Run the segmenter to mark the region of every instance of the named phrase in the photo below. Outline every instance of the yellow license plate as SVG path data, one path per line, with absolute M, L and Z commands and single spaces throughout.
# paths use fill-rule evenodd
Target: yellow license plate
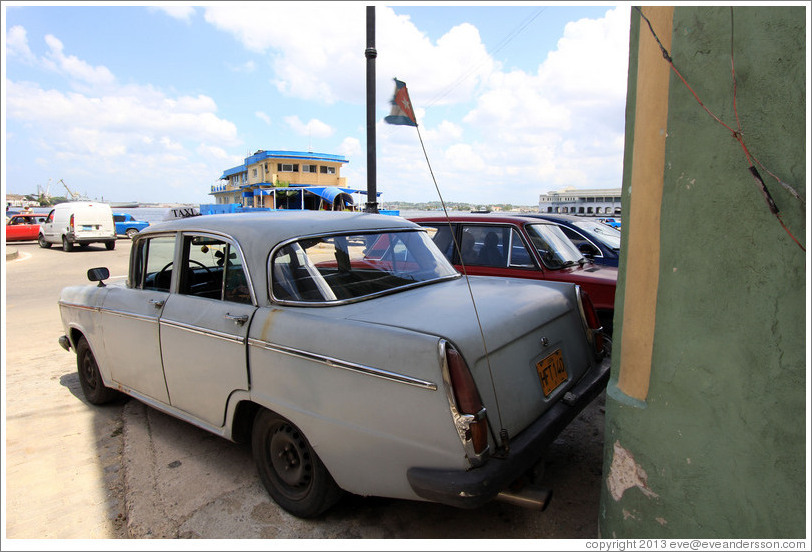
M 540 361 L 536 363 L 537 370 L 545 397 L 549 396 L 557 387 L 567 380 L 568 376 L 564 363 L 561 350 L 558 349 Z

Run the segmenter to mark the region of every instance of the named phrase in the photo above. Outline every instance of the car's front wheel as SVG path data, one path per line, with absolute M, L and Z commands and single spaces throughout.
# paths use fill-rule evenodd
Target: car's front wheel
M 253 424 L 252 443 L 253 455 L 262 481 L 274 501 L 293 515 L 303 518 L 310 518 L 319 515 L 338 501 L 342 492 L 312 448 L 303 433 L 291 422 L 272 412 L 263 409 L 257 415 Z
M 130 228 L 126 230 L 126 234 L 128 238 L 133 239 L 138 232 L 138 230 L 134 228 Z
M 116 390 L 105 387 L 94 356 L 85 337 L 81 337 L 77 343 L 76 347 L 78 375 L 83 392 L 86 398 L 91 404 L 98 405 L 104 404 L 116 398 L 119 394 Z
M 43 235 L 41 233 L 38 237 L 38 243 L 41 248 L 50 248 L 52 244 L 46 241 Z

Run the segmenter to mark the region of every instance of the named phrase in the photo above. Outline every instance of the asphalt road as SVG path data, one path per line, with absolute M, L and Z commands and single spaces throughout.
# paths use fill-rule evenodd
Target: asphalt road
M 88 267 L 107 266 L 113 278 L 125 275 L 131 241 L 120 239 L 114 252 L 95 245 L 69 253 L 57 248 L 45 250 L 30 242 L 10 244 L 19 256 L 5 262 L 5 424 L 5 503 L 3 519 L 7 539 L 140 538 L 469 539 L 597 539 L 603 450 L 603 395 L 596 399 L 549 448 L 546 462 L 540 467 L 541 485 L 553 490 L 553 500 L 543 513 L 495 501 L 475 510 L 462 510 L 435 504 L 370 497 L 347 496 L 320 519 L 304 521 L 291 516 L 276 506 L 261 485 L 248 446 L 236 445 L 132 400 L 122 400 L 101 408 L 86 404 L 79 385 L 73 352 L 65 352 L 56 342 L 62 331 L 57 302 L 60 288 L 70 285 L 93 285 L 85 279 Z

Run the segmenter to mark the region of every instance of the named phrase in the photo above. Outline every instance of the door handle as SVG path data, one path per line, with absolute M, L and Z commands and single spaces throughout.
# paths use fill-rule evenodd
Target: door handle
M 231 315 L 230 313 L 226 313 L 225 317 L 226 319 L 234 321 L 234 323 L 241 326 L 246 323 L 248 319 L 248 315 Z
M 161 300 L 151 299 L 149 301 L 156 309 L 160 309 L 165 304 L 165 300 Z

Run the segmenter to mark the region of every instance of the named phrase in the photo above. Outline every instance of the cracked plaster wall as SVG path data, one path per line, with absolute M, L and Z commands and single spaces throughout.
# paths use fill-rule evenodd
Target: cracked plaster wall
M 644 401 L 626 396 L 617 386 L 624 297 L 634 292 L 634 280 L 627 279 L 625 259 L 621 259 L 615 328 L 612 376 L 608 389 L 603 488 L 599 524 L 602 537 L 721 538 L 803 538 L 805 533 L 806 441 L 806 289 L 805 254 L 790 238 L 767 208 L 739 144 L 699 106 L 684 84 L 672 74 L 669 85 L 668 124 L 660 210 L 659 275 L 649 385 Z M 805 44 L 807 7 L 733 7 L 733 45 L 737 84 L 736 105 L 747 145 L 753 154 L 772 172 L 806 196 L 806 73 Z M 729 7 L 675 7 L 673 14 L 672 55 L 675 64 L 708 108 L 729 125 L 734 125 L 731 68 L 731 11 Z M 650 31 L 636 22 L 633 10 L 624 181 L 623 249 L 634 228 L 627 213 L 635 105 L 649 100 L 638 95 L 633 87 L 639 77 L 635 61 L 641 33 Z M 765 172 L 761 172 L 785 223 L 806 247 L 806 207 Z

